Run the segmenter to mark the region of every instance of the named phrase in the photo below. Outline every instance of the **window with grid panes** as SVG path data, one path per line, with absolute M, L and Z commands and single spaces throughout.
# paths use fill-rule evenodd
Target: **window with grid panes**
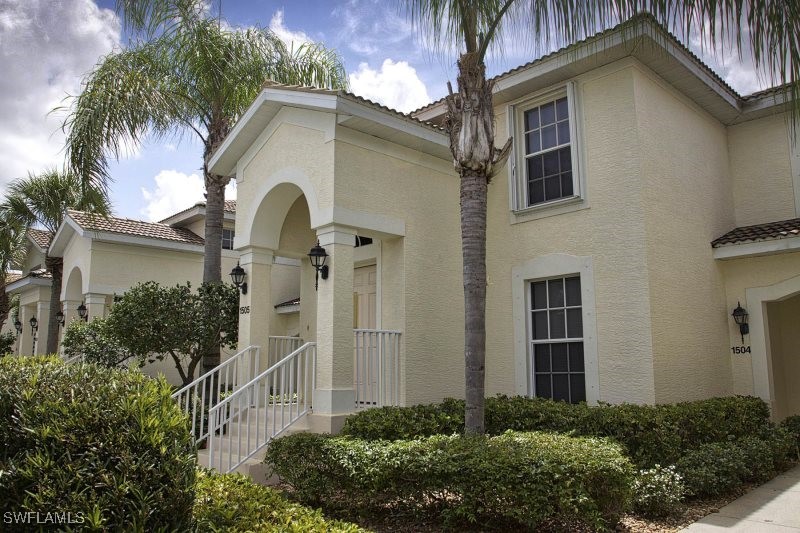
M 574 196 L 575 188 L 573 179 L 571 138 L 569 108 L 567 96 L 564 96 L 524 111 L 523 116 L 523 130 L 525 142 L 525 175 L 527 194 L 527 205 L 532 206 Z
M 543 397 L 575 403 L 586 400 L 585 370 L 584 363 L 581 288 L 579 275 L 530 282 L 530 340 L 528 392 L 530 396 Z
M 222 249 L 233 250 L 235 231 L 232 229 L 227 229 L 223 228 L 222 233 Z

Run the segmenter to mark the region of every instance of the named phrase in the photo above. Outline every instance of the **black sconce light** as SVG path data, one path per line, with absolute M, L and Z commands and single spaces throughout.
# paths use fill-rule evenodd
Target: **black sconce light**
M 230 273 L 231 278 L 233 283 L 236 288 L 241 290 L 242 294 L 247 294 L 247 283 L 245 282 L 246 274 L 245 270 L 244 270 L 237 261 L 237 264 Z
M 22 333 L 23 326 L 21 322 L 18 317 L 14 322 L 14 326 L 18 336 Z
M 740 302 L 737 302 L 737 307 L 733 310 L 732 315 L 736 323 L 739 327 L 740 332 L 742 339 L 742 344 L 744 344 L 744 335 L 749 334 L 748 314 L 746 310 L 740 306 Z
M 325 263 L 328 255 L 325 249 L 321 247 L 319 241 L 317 241 L 316 245 L 312 248 L 308 254 L 310 261 L 316 272 L 315 285 L 315 290 L 318 290 L 318 281 L 320 277 L 324 280 L 328 278 L 329 267 Z
M 37 318 L 34 316 L 30 319 L 29 324 L 30 322 L 32 336 L 36 337 L 35 336 L 38 329 L 38 322 Z
M 64 326 L 65 322 L 65 314 L 60 309 L 56 314 L 56 318 L 60 326 Z
M 78 306 L 77 310 L 79 317 L 83 320 L 88 322 L 88 310 L 84 303 L 82 303 Z

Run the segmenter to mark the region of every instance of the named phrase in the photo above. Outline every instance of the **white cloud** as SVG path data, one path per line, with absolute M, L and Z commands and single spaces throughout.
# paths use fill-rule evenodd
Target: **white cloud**
M 196 174 L 189 175 L 173 170 L 163 170 L 154 177 L 155 189 L 151 191 L 143 187 L 141 191 L 144 199 L 147 203 L 141 212 L 148 221 L 158 221 L 204 200 L 204 183 L 202 177 Z
M 366 62 L 359 65 L 358 71 L 349 75 L 350 90 L 355 94 L 382 104 L 402 112 L 408 112 L 428 104 L 431 100 L 425 85 L 418 76 L 416 70 L 405 61 L 396 62 L 388 58 L 383 61 L 379 72 L 371 68 Z
M 305 32 L 299 31 L 293 31 L 287 28 L 284 23 L 284 14 L 283 10 L 279 10 L 274 13 L 269 25 L 269 29 L 273 32 L 290 47 L 294 47 L 295 49 L 304 44 L 313 42 L 312 40 Z
M 82 76 L 93 67 L 101 56 L 110 52 L 120 44 L 120 23 L 112 10 L 99 8 L 92 0 L 3 0 L 0 4 L 0 132 L 0 189 L 13 179 L 63 163 L 64 136 L 60 129 L 63 115 L 47 113 L 61 104 L 65 96 L 79 93 Z
M 149 221 L 159 221 L 173 214 L 188 208 L 197 203 L 205 201 L 204 193 L 205 189 L 202 177 L 197 174 L 187 174 L 174 170 L 162 170 L 153 179 L 156 188 L 152 191 L 142 187 L 141 192 L 146 204 L 140 213 Z M 236 199 L 236 193 L 235 180 L 226 187 L 226 200 Z

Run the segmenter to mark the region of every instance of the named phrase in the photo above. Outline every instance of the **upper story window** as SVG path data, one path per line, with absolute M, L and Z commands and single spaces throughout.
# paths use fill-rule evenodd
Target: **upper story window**
M 577 134 L 572 83 L 566 89 L 538 98 L 522 102 L 512 106 L 513 123 L 511 132 L 515 137 L 515 159 L 512 188 L 512 210 L 518 211 L 550 204 L 558 204 L 581 197 L 576 140 Z
M 222 233 L 222 249 L 233 250 L 233 246 L 235 234 L 235 231 L 232 229 L 227 229 L 223 228 Z

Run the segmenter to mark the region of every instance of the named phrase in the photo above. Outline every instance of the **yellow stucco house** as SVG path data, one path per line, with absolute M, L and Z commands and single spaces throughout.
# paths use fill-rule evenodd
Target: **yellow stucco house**
M 777 417 L 800 413 L 800 391 L 790 385 L 800 374 L 800 155 L 789 134 L 786 91 L 777 89 L 741 97 L 670 34 L 645 19 L 639 37 L 626 40 L 614 29 L 495 77 L 494 94 L 498 145 L 514 135 L 514 152 L 507 167 L 490 185 L 488 203 L 487 392 L 544 396 L 568 401 L 658 403 L 734 394 L 754 394 L 768 401 Z M 267 84 L 212 158 L 210 171 L 237 179 L 236 242 L 250 290 L 241 296 L 240 346 L 262 346 L 283 328 L 272 312 L 274 256 L 300 259 L 299 336 L 317 344 L 312 426 L 333 431 L 367 394 L 373 404 L 411 404 L 464 395 L 463 320 L 458 181 L 441 124 L 446 108 L 441 100 L 407 116 L 345 92 Z M 327 272 L 319 280 L 306 254 L 318 241 L 325 251 Z M 739 303 L 749 314 L 749 333 L 742 335 L 731 314 Z
M 113 298 L 141 282 L 153 280 L 163 285 L 173 285 L 189 281 L 195 288 L 202 280 L 205 208 L 204 203 L 198 203 L 157 223 L 114 217 L 104 218 L 77 211 L 68 211 L 64 222 L 52 240 L 47 232 L 35 229 L 28 230 L 28 248 L 22 274 L 7 285 L 7 292 L 20 296 L 19 319 L 21 329 L 15 349 L 17 355 L 43 354 L 45 350 L 52 278 L 44 269 L 44 258 L 47 251 L 64 260 L 61 305 L 65 325 L 79 318 L 79 308 L 85 309 L 85 320 L 105 316 L 113 303 Z M 275 295 L 278 305 L 299 296 L 299 261 L 276 257 Z M 226 201 L 223 223 L 223 272 L 226 276 L 237 263 L 239 255 L 233 248 L 236 201 Z M 283 306 L 273 311 L 284 332 L 293 335 L 297 334 L 298 313 L 283 312 Z M 170 360 L 147 365 L 143 370 L 149 374 L 164 373 L 173 385 L 181 382 Z M 13 316 L 3 329 L 13 330 Z M 38 329 L 33 329 L 30 324 L 31 318 L 36 318 Z

